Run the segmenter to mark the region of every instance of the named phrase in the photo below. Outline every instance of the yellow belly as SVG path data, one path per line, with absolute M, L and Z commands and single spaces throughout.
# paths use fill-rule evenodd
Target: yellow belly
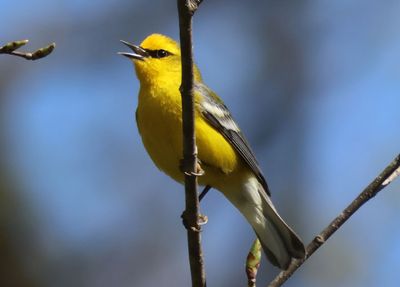
M 182 132 L 181 109 L 181 101 L 180 94 L 176 95 L 162 94 L 158 90 L 158 94 L 150 93 L 139 93 L 139 102 L 137 112 L 137 122 L 144 146 L 155 164 L 160 169 L 177 181 L 183 182 L 184 178 L 183 173 L 179 170 L 180 162 L 183 157 L 182 152 Z M 205 121 L 199 113 L 196 113 L 196 142 L 198 150 L 198 157 L 201 162 L 201 166 L 205 173 L 203 176 L 199 177 L 199 184 L 217 187 L 231 174 L 237 170 L 240 165 L 240 160 L 236 152 L 225 138 Z

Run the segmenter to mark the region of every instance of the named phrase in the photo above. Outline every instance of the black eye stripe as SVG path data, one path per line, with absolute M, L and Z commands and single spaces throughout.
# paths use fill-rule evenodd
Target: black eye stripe
M 167 51 L 162 49 L 156 50 L 145 49 L 149 56 L 153 58 L 163 58 L 171 55 L 173 54 Z

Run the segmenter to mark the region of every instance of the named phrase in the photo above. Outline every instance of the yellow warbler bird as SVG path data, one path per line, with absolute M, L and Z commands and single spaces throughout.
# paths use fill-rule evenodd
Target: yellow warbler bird
M 270 193 L 265 179 L 261 171 L 258 163 L 246 139 L 221 99 L 203 83 L 198 67 L 194 65 L 195 124 L 199 163 L 205 174 L 198 178 L 199 184 L 210 186 L 218 190 L 242 213 L 253 228 L 259 239 L 268 259 L 276 266 L 282 269 L 286 269 L 293 258 L 303 258 L 305 254 L 304 245 L 298 237 L 279 215 L 270 198 Z M 183 152 L 181 95 L 179 90 L 181 83 L 181 55 L 178 43 L 166 36 L 158 34 L 151 34 L 138 46 L 122 41 L 133 51 L 129 53 L 120 53 L 133 61 L 140 86 L 136 120 L 143 143 L 152 160 L 158 168 L 177 181 L 182 183 L 185 179 L 180 167 Z

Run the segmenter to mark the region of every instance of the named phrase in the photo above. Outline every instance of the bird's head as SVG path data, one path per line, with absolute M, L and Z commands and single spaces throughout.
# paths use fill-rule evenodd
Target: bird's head
M 134 45 L 125 41 L 121 41 L 133 51 L 131 52 L 120 52 L 120 54 L 129 58 L 134 62 L 136 73 L 141 83 L 156 83 L 164 80 L 171 81 L 178 80 L 180 85 L 181 78 L 181 54 L 179 44 L 169 37 L 159 34 L 153 34 L 144 39 L 140 46 Z M 196 66 L 194 68 L 195 80 L 200 80 L 200 74 Z

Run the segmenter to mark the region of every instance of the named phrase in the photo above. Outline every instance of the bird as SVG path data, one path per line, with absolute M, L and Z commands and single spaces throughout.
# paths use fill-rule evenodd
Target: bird
M 271 200 L 271 196 L 267 183 L 249 143 L 228 109 L 220 97 L 203 82 L 199 68 L 194 63 L 193 67 L 194 79 L 195 129 L 198 161 L 203 175 L 198 178 L 198 184 L 211 187 L 221 192 L 240 212 L 252 227 L 261 244 L 263 251 L 270 262 L 275 266 L 283 270 L 287 269 L 293 258 L 301 259 L 305 257 L 305 248 L 300 238 L 281 217 Z M 181 165 L 183 155 L 182 108 L 180 88 L 181 82 L 181 53 L 179 44 L 170 37 L 160 34 L 151 34 L 144 39 L 139 46 L 122 40 L 120 41 L 130 48 L 131 52 L 118 52 L 133 62 L 136 74 L 140 84 L 136 114 L 136 121 L 144 147 L 154 163 L 159 169 L 178 182 L 184 183 L 184 176 Z

